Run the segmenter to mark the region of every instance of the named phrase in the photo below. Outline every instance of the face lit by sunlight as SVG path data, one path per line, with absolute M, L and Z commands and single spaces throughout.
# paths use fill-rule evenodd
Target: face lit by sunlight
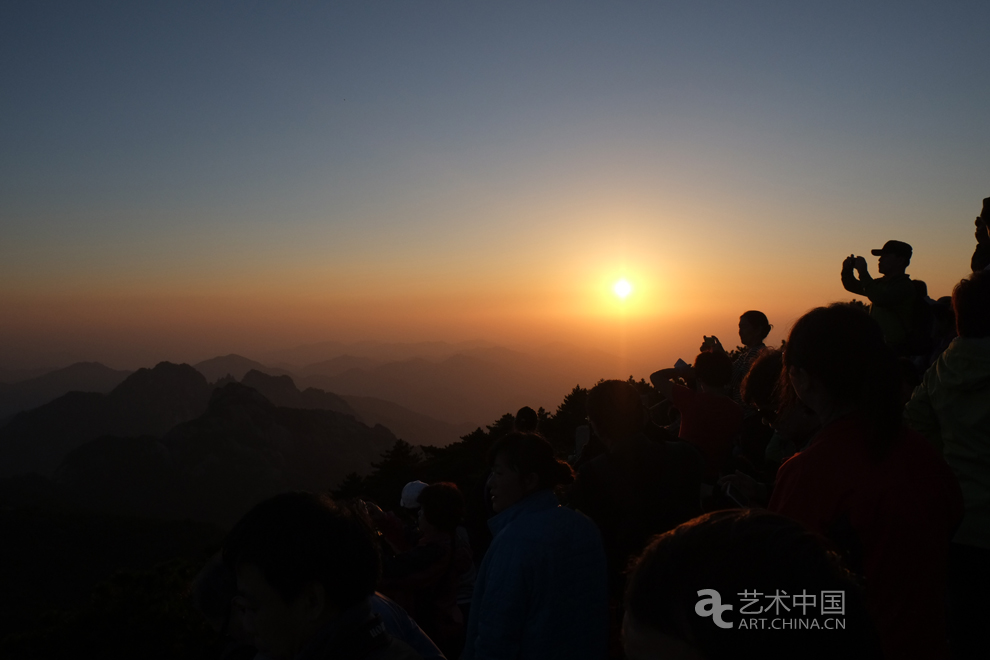
M 613 287 L 613 293 L 621 299 L 625 299 L 631 294 L 633 287 L 626 279 L 620 279 Z

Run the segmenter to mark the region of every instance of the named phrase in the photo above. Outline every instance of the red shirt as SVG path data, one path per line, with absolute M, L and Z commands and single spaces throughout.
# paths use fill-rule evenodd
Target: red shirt
M 904 428 L 883 461 L 875 461 L 868 452 L 869 424 L 859 414 L 850 414 L 831 423 L 819 432 L 806 449 L 785 462 L 779 470 L 769 509 L 799 521 L 840 545 L 859 545 L 868 599 L 888 658 L 948 658 L 945 619 L 946 561 L 949 541 L 963 514 L 961 492 L 954 476 L 933 447 L 920 435 Z
M 677 384 L 672 385 L 672 403 L 681 413 L 679 437 L 696 445 L 704 452 L 708 464 L 707 477 L 716 477 L 720 468 L 731 457 L 733 443 L 738 432 L 744 416 L 742 408 L 727 396 L 708 392 L 699 392 Z

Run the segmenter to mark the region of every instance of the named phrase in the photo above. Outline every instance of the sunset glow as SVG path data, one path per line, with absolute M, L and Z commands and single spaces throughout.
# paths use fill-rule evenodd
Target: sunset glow
M 621 279 L 614 285 L 613 290 L 616 295 L 621 299 L 625 299 L 632 293 L 633 289 L 632 285 L 626 279 Z

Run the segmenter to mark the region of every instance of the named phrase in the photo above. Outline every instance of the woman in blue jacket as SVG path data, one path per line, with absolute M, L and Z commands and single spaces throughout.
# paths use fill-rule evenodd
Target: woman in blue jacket
M 494 538 L 478 572 L 470 614 L 463 660 L 516 659 L 565 660 L 600 659 L 607 656 L 607 590 L 606 561 L 600 535 L 595 525 L 584 515 L 560 506 L 552 488 L 574 481 L 570 466 L 554 457 L 552 448 L 541 436 L 530 433 L 512 433 L 497 441 L 490 454 L 493 471 L 488 484 L 495 516 L 488 521 Z

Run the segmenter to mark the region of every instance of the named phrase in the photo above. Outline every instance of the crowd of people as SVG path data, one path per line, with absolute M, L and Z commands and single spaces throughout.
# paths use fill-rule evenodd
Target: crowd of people
M 221 555 L 204 570 L 196 585 L 197 604 L 214 626 L 230 638 L 227 657 L 284 659 L 335 658 L 591 659 L 850 658 L 978 658 L 987 654 L 982 625 L 990 611 L 985 595 L 990 587 L 990 208 L 988 197 L 976 222 L 978 245 L 968 274 L 945 299 L 929 299 L 925 285 L 906 274 L 914 250 L 901 240 L 876 249 L 881 277 L 871 278 L 865 258 L 852 255 L 842 263 L 841 282 L 848 291 L 869 298 L 869 308 L 842 302 L 813 309 L 797 320 L 780 350 L 764 345 L 772 327 L 766 315 L 752 309 L 739 317 L 740 350 L 728 353 L 716 337 L 704 337 L 698 357 L 651 374 L 656 403 L 629 381 L 603 380 L 587 393 L 587 426 L 579 428 L 566 463 L 539 432 L 539 416 L 529 407 L 518 411 L 514 430 L 491 446 L 485 494 L 491 543 L 482 553 L 472 548 L 463 526 L 465 497 L 454 483 L 408 483 L 394 512 L 361 500 L 335 502 L 322 494 L 284 493 L 254 507 L 230 532 Z

